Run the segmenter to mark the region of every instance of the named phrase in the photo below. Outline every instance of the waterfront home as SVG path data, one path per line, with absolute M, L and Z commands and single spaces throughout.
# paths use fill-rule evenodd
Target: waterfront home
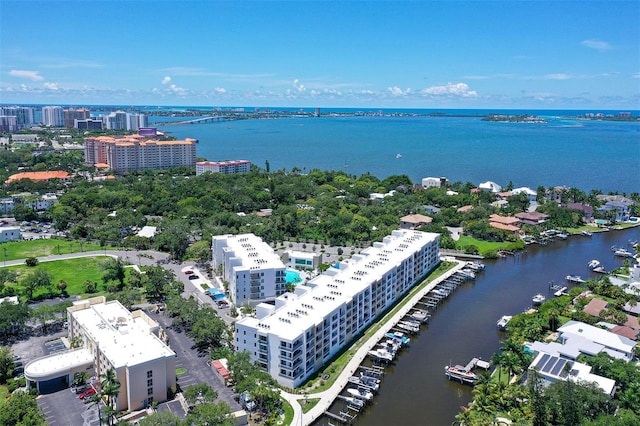
M 592 220 L 593 216 L 593 209 L 591 206 L 583 204 L 584 203 L 570 203 L 565 205 L 565 207 L 573 210 L 581 211 L 584 216 L 584 221 L 589 222 Z
M 510 191 L 505 191 L 507 192 L 499 192 L 495 194 L 497 199 L 500 200 L 506 200 L 514 194 Z
M 431 217 L 419 214 L 411 214 L 400 218 L 400 228 L 405 229 L 417 229 L 422 226 L 429 225 L 433 220 Z
M 549 216 L 543 213 L 537 212 L 523 212 L 515 214 L 515 217 L 523 224 L 536 226 L 541 224 L 548 220 Z
M 625 222 L 630 220 L 631 214 L 631 208 L 635 203 L 630 200 L 626 201 L 608 201 L 603 205 L 599 207 L 597 211 L 601 214 L 605 214 L 608 212 L 613 212 L 615 215 L 615 222 Z
M 589 315 L 596 317 L 600 317 L 599 316 L 602 310 L 607 309 L 609 305 L 607 301 L 597 298 L 592 298 L 589 302 L 582 310 Z
M 457 209 L 457 213 L 458 212 L 462 213 L 467 212 L 473 209 L 473 206 L 471 205 L 465 205 L 467 206 L 463 206 Z
M 509 206 L 509 202 L 508 201 L 503 199 L 499 199 L 494 202 L 491 203 L 491 206 L 501 209 L 504 209 L 508 207 Z
M 486 192 L 499 193 L 502 189 L 502 187 L 496 183 L 491 181 L 487 181 L 480 184 L 478 186 L 479 189 Z
M 569 188 L 565 186 L 558 186 L 551 188 L 546 191 L 546 198 L 559 204 L 563 201 L 563 197 L 567 197 L 566 196 L 569 192 Z
M 431 214 L 435 214 L 439 213 L 441 209 L 435 206 L 431 205 L 424 205 L 423 208 L 425 212 Z
M 638 339 L 639 331 L 625 325 L 617 325 L 610 329 L 611 332 L 628 338 L 634 341 Z
M 530 202 L 534 202 L 537 201 L 537 193 L 531 189 L 527 187 L 519 187 L 521 188 L 516 188 L 511 191 L 513 195 L 517 195 L 523 193 L 525 193 L 527 197 Z
M 535 370 L 545 382 L 551 383 L 570 380 L 577 382 L 588 382 L 593 383 L 601 389 L 606 394 L 613 396 L 616 390 L 615 381 L 611 379 L 591 373 L 592 367 L 586 364 L 574 361 L 568 360 L 559 356 L 540 351 L 530 365 L 528 370 Z
M 578 344 L 578 350 L 582 353 L 589 355 L 595 355 L 596 353 L 592 353 L 594 349 L 601 346 L 601 348 L 597 353 L 601 352 L 605 352 L 615 358 L 624 359 L 627 361 L 633 359 L 636 342 L 625 337 L 617 335 L 601 328 L 597 327 L 581 322 L 571 320 L 558 329 L 559 335 L 559 341 L 564 344 Z

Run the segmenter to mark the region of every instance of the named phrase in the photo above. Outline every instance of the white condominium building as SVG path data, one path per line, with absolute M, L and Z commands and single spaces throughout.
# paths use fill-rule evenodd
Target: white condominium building
M 278 296 L 286 292 L 285 271 L 285 266 L 278 255 L 274 253 L 271 247 L 253 234 L 241 234 L 239 235 L 221 235 L 212 237 L 212 261 L 214 270 L 222 269 L 222 277 L 228 283 L 230 296 L 233 302 L 239 306 L 247 303 L 254 304 L 265 301 L 272 301 Z
M 251 163 L 249 160 L 234 160 L 232 161 L 228 161 L 212 162 L 210 161 L 196 162 L 196 175 L 200 175 L 205 172 L 228 174 L 245 173 L 250 171 Z
M 175 361 L 177 356 L 162 339 L 163 333 L 159 325 L 142 311 L 130 312 L 117 301 L 105 302 L 104 296 L 77 302 L 68 309 L 69 335 L 70 340 L 77 338 L 81 339 L 82 345 L 94 358 L 94 371 L 98 377 L 109 369 L 113 369 L 121 385 L 115 408 L 119 410 L 135 410 L 150 406 L 153 401 L 161 402 L 167 399 L 168 389 L 176 386 Z
M 331 268 L 305 285 L 297 286 L 294 294 L 287 293 L 277 298 L 274 305 L 264 303 L 257 305 L 255 317 L 245 317 L 236 323 L 234 343 L 236 351 L 247 351 L 255 361 L 283 386 L 294 388 L 302 384 L 382 313 L 393 306 L 405 294 L 439 264 L 439 234 L 408 230 L 395 230 L 391 234 L 340 265 L 340 269 Z
M 56 127 L 60 127 L 64 126 L 64 112 L 62 107 L 58 106 L 46 106 L 42 108 L 42 123 L 46 126 Z
M 151 169 L 162 169 L 181 166 L 192 167 L 195 163 L 197 139 L 188 139 L 183 140 L 161 141 L 138 135 L 115 137 L 104 136 L 85 138 L 85 163 L 91 166 L 102 164 L 120 173 L 132 170 Z

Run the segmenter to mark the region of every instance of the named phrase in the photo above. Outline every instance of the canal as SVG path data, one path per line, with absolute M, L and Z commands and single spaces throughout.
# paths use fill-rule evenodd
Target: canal
M 517 314 L 531 306 L 531 298 L 539 292 L 550 298 L 549 282 L 565 285 L 565 277 L 570 274 L 581 275 L 584 279 L 596 277 L 588 270 L 587 263 L 596 258 L 609 270 L 623 265 L 623 259 L 613 257 L 612 246 L 630 248 L 629 241 L 640 241 L 640 227 L 623 231 L 613 231 L 586 236 L 573 236 L 565 240 L 556 241 L 546 246 L 530 246 L 521 254 L 493 261 L 485 261 L 486 268 L 476 279 L 460 286 L 434 313 L 428 326 L 412 338 L 411 347 L 400 354 L 388 368 L 373 403 L 359 414 L 354 424 L 361 426 L 418 425 L 451 425 L 460 409 L 471 401 L 472 387 L 445 379 L 444 366 L 451 363 L 464 365 L 475 356 L 488 361 L 499 348 L 501 339 L 506 335 L 497 331 L 496 322 L 501 316 Z M 329 411 L 336 413 L 347 410 L 342 402 L 336 401 Z M 329 424 L 328 418 L 323 418 L 315 424 Z

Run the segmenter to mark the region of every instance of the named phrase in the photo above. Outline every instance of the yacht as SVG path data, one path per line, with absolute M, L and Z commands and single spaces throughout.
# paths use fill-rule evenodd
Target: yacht
M 546 299 L 541 293 L 537 294 L 532 298 L 533 306 L 540 306 Z
M 503 315 L 497 322 L 497 328 L 501 331 L 505 331 L 508 323 L 513 317 L 508 315 Z

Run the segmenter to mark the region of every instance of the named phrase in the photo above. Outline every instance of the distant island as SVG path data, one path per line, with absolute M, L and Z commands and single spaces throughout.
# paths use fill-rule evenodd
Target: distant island
M 498 122 L 521 123 L 548 123 L 545 119 L 539 117 L 526 114 L 518 115 L 491 114 L 481 119 L 484 121 Z

